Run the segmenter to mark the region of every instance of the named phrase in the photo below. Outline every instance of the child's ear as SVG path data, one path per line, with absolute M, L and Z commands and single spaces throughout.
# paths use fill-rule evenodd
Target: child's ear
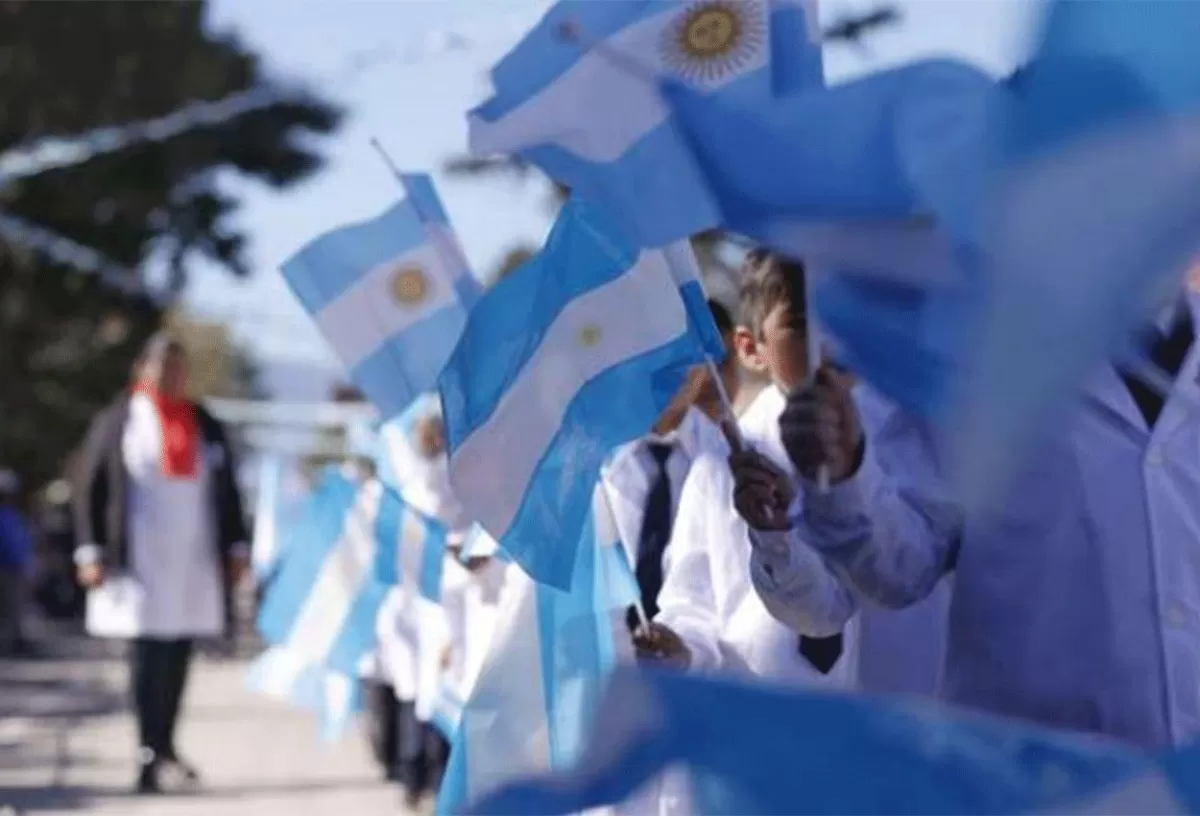
M 753 373 L 764 376 L 767 372 L 766 362 L 763 358 L 753 332 L 747 327 L 739 325 L 734 331 L 733 338 L 733 343 L 738 359 L 744 367 Z

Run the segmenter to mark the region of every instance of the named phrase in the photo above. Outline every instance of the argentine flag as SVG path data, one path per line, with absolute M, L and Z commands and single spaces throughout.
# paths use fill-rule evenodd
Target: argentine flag
M 594 480 L 588 510 L 576 548 L 568 590 L 535 583 L 523 574 L 511 571 L 488 653 L 466 705 L 460 711 L 449 764 L 437 801 L 438 814 L 459 814 L 466 805 L 504 784 L 531 774 L 570 767 L 580 757 L 607 678 L 615 666 L 611 605 L 610 553 L 618 549 L 616 528 L 602 490 Z
M 396 531 L 389 528 L 387 493 L 380 482 L 374 480 L 361 487 L 332 472 L 314 495 L 302 524 L 296 525 L 283 562 L 263 601 L 258 620 L 259 630 L 269 644 L 286 647 L 302 665 L 322 667 L 354 677 L 360 659 L 375 647 L 375 618 L 388 588 L 389 575 L 382 541 L 395 539 Z
M 466 315 L 479 294 L 479 284 L 472 275 L 429 175 L 400 175 L 407 198 L 374 219 L 340 228 L 315 239 L 282 266 L 285 279 L 350 373 L 350 377 L 386 419 L 401 413 L 415 398 L 432 387 L 462 330 Z
M 470 147 L 477 154 L 518 154 L 583 197 L 604 207 L 643 246 L 661 246 L 720 224 L 720 213 L 659 95 L 662 81 L 682 82 L 705 96 L 751 110 L 769 106 L 776 94 L 823 81 L 820 49 L 812 45 L 816 24 L 816 3 L 793 0 L 727 0 L 612 2 L 561 0 L 492 71 L 494 96 L 470 114 Z
M 377 578 L 384 584 L 400 586 L 402 590 L 435 602 L 440 602 L 443 570 L 448 531 L 443 524 L 419 512 L 401 498 L 399 492 L 383 484 L 376 525 L 380 548 L 376 571 Z
M 703 361 L 706 353 L 720 359 L 724 350 L 697 278 L 694 258 L 686 241 L 661 250 L 636 251 L 592 206 L 574 198 L 566 204 L 541 253 L 490 290 L 474 308 L 464 334 L 439 381 L 450 456 L 450 479 L 456 496 L 507 554 L 537 581 L 568 588 L 581 531 L 601 465 L 613 448 L 645 433 L 678 392 L 690 367 Z

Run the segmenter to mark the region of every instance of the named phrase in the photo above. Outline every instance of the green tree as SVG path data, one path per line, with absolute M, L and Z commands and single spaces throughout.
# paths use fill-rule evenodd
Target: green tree
M 258 57 L 233 36 L 209 28 L 205 2 L 105 3 L 75 0 L 53 3 L 7 0 L 0 4 L 0 153 L 47 137 L 69 137 L 102 126 L 116 126 L 172 113 L 194 102 L 216 100 L 247 89 L 276 88 L 279 101 L 223 122 L 203 125 L 162 141 L 149 141 L 66 168 L 49 171 L 0 189 L 0 214 L 6 212 L 92 248 L 140 280 L 153 259 L 168 272 L 165 294 L 157 299 L 124 295 L 100 280 L 21 245 L 0 241 L 0 400 L 0 460 L 19 466 L 28 485 L 40 485 L 56 474 L 90 418 L 126 382 L 133 357 L 145 338 L 160 325 L 164 309 L 184 288 L 192 259 L 202 257 L 237 275 L 247 274 L 243 236 L 232 221 L 239 203 L 226 184 L 234 173 L 280 189 L 306 177 L 322 163 L 310 136 L 334 131 L 340 112 L 314 95 L 274 85 Z

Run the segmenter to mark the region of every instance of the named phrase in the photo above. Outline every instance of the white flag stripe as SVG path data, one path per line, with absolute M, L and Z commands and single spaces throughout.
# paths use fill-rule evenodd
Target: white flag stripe
M 406 509 L 401 524 L 400 538 L 401 576 L 401 583 L 415 587 L 419 581 L 421 574 L 427 529 L 415 512 Z
M 289 633 L 286 648 L 294 649 L 301 662 L 316 665 L 324 664 L 343 628 L 363 583 L 372 568 L 375 543 L 375 523 L 382 495 L 382 487 L 375 482 L 359 490 L 352 508 L 347 517 L 339 540 L 327 556 L 300 612 Z
M 453 283 L 466 271 L 448 269 L 449 260 L 439 250 L 439 244 L 428 241 L 392 259 L 375 267 L 314 316 L 319 329 L 347 368 L 353 368 L 378 350 L 390 338 L 438 310 L 458 303 Z M 420 303 L 406 304 L 398 300 L 395 292 L 397 272 L 408 267 L 420 271 L 428 288 Z
M 471 115 L 471 151 L 482 154 L 506 153 L 535 144 L 553 142 L 589 162 L 606 163 L 619 159 L 643 137 L 667 120 L 668 112 L 652 79 L 677 74 L 664 57 L 664 38 L 679 16 L 693 10 L 680 5 L 638 21 L 604 41 L 600 48 L 591 48 L 569 69 L 526 102 L 491 122 Z M 763 67 L 769 59 L 769 42 L 764 38 L 756 53 L 735 71 L 714 72 L 711 79 L 690 75 L 685 78 L 698 88 L 713 91 Z M 743 27 L 768 31 L 766 3 L 761 0 L 740 0 L 736 7 L 741 13 L 759 20 Z M 628 65 L 614 63 L 614 53 L 645 70 L 636 74 Z M 581 130 L 577 124 L 587 121 L 588 128 Z M 585 38 L 583 48 L 593 44 Z
M 469 775 L 467 797 L 469 802 L 508 781 L 527 775 L 543 772 L 550 767 L 550 747 L 545 694 L 541 670 L 542 660 L 535 585 L 523 572 L 513 569 L 508 574 L 504 600 L 498 614 L 497 625 L 476 687 L 460 722 Z
M 672 342 L 690 330 L 686 311 L 661 252 L 643 252 L 634 266 L 618 278 L 579 297 L 566 306 L 546 332 L 542 342 L 500 401 L 493 415 L 466 438 L 451 459 L 452 481 L 459 495 L 472 497 L 475 518 L 499 540 L 512 524 L 533 474 L 558 431 L 576 394 L 589 381 L 611 367 Z M 504 474 L 496 473 L 494 463 L 504 462 Z M 513 437 L 523 440 L 519 447 L 511 445 Z M 654 309 L 641 309 L 640 304 L 654 304 Z M 594 340 L 589 346 L 583 339 L 589 335 Z

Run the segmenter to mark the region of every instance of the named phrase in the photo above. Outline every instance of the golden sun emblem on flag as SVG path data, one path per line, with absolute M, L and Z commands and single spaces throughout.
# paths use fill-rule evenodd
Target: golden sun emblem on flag
M 683 11 L 664 29 L 661 45 L 662 58 L 667 67 L 683 78 L 701 84 L 714 83 L 744 69 L 765 47 L 767 34 L 762 0 L 701 0 Z
M 395 301 L 403 306 L 416 306 L 426 299 L 430 287 L 429 280 L 421 268 L 414 266 L 405 266 L 396 271 L 392 279 L 392 294 Z
M 589 323 L 580 329 L 578 337 L 580 345 L 585 348 L 591 348 L 597 346 L 600 342 L 603 335 L 603 331 L 601 327 L 594 323 Z

